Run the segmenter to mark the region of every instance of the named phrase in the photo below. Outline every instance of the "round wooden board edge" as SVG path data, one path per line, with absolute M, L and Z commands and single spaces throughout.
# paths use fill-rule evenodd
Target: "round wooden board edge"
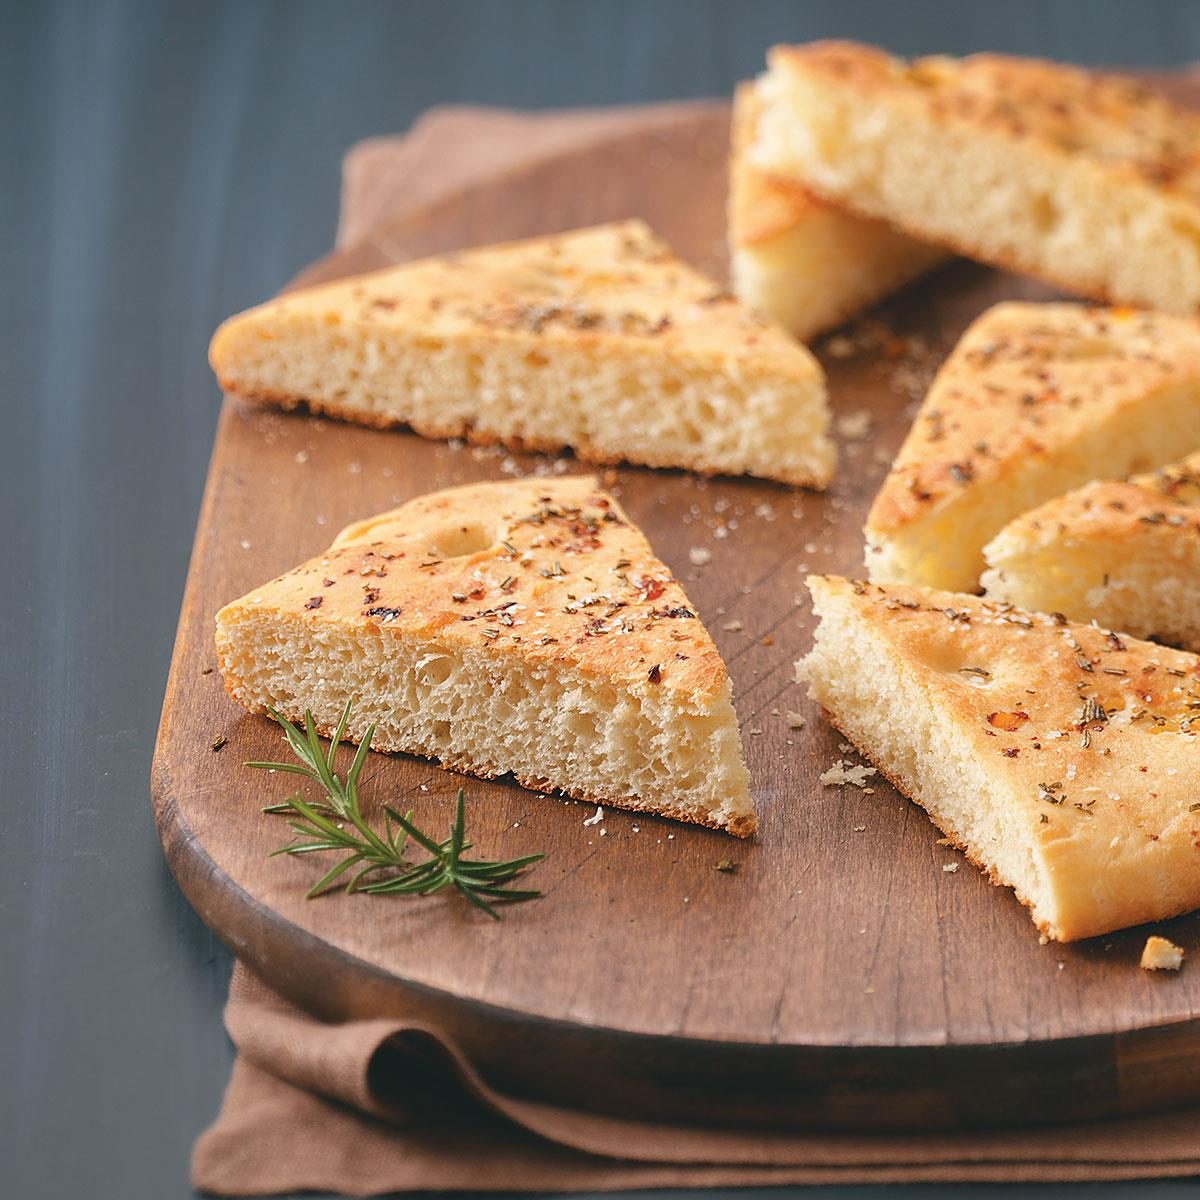
M 443 1046 L 465 1056 L 491 1088 L 520 1099 L 614 1116 L 638 1115 L 661 1122 L 718 1122 L 707 1096 L 717 1087 L 724 1098 L 718 1119 L 723 1126 L 883 1130 L 977 1128 L 1046 1124 L 1157 1112 L 1200 1102 L 1200 1080 L 1190 1066 L 1200 1055 L 1200 1023 L 1146 1026 L 1132 1033 L 998 1044 L 818 1045 L 721 1041 L 686 1035 L 651 1035 L 515 1011 L 400 978 L 329 944 L 255 899 L 219 868 L 184 823 L 171 796 L 171 781 L 156 746 L 150 777 L 156 825 L 169 866 L 187 900 L 233 955 L 282 996 L 322 1020 L 389 1019 L 431 1033 Z M 1030 1112 L 1023 1084 L 1029 1072 L 1060 1081 L 1052 1095 L 1039 1083 L 1043 1111 Z M 1089 1099 L 1106 1085 L 1116 1093 L 1119 1107 L 1096 1109 Z M 993 1081 L 985 1103 L 979 1103 L 979 1078 Z M 295 956 L 296 944 L 306 946 L 306 956 Z

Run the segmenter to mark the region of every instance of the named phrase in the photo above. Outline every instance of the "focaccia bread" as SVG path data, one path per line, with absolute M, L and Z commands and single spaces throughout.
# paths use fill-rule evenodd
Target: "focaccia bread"
M 319 731 L 329 736 L 347 702 L 353 705 L 347 737 L 354 742 L 374 723 L 374 749 L 426 755 L 451 768 L 484 777 L 512 773 L 524 786 L 706 825 L 745 837 L 756 829 L 727 670 L 692 604 L 622 509 L 591 477 L 471 485 L 434 493 L 344 530 L 327 552 L 221 609 L 216 618 L 217 657 L 229 694 L 254 713 L 273 708 L 295 722 L 310 708 Z
M 861 218 L 822 201 L 793 180 L 774 177 L 752 162 L 749 152 L 754 141 L 759 105 L 754 83 L 742 83 L 735 92 L 729 180 L 728 226 L 732 282 L 737 298 L 760 311 L 803 342 L 830 329 L 948 259 L 948 251 L 901 234 L 883 222 Z
M 225 322 L 213 337 L 209 358 L 223 389 L 252 401 L 311 409 L 375 426 L 407 425 L 420 434 L 539 450 L 572 449 L 583 460 L 688 468 L 703 473 L 752 474 L 796 485 L 826 486 L 835 468 L 823 373 L 809 351 L 685 264 L 641 222 L 631 221 L 534 240 L 466 251 L 284 295 Z
M 869 513 L 865 529 L 868 571 L 872 580 L 907 582 L 959 591 L 976 591 L 984 564 L 983 547 L 1013 518 L 1090 480 L 1155 469 L 1200 446 L 1200 323 L 1196 319 L 1071 304 L 1003 303 L 987 311 L 972 324 L 940 370 Z
M 1192 313 L 1200 306 L 1200 116 L 1182 110 L 1140 83 L 1050 62 L 981 53 L 961 60 L 941 57 L 904 61 L 871 47 L 845 41 L 774 47 L 759 87 L 764 106 L 754 156 L 763 169 L 793 179 L 833 202 L 979 260 L 1027 273 L 1090 299 Z
M 1012 887 L 1045 936 L 1065 942 L 1200 908 L 1200 657 L 975 597 L 899 585 L 875 585 L 831 577 L 808 580 L 819 622 L 814 649 L 798 668 L 834 723 L 897 787 L 927 811 L 935 824 L 996 882 Z
M 1192 456 L 1156 472 L 1119 480 L 1098 480 L 1040 506 L 1007 525 L 984 549 L 988 568 L 981 580 L 988 596 L 1045 612 L 1060 612 L 1074 620 L 1098 624 L 1200 652 L 1200 453 Z

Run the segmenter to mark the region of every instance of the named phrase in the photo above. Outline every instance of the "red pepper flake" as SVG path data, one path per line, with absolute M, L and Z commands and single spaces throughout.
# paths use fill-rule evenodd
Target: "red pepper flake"
M 323 602 L 323 596 L 317 595 L 309 598 L 304 605 L 305 609 L 312 610 L 320 608 Z
M 322 579 L 322 585 L 327 588 L 333 586 L 335 582 L 335 580 L 327 578 Z
M 648 670 L 648 681 L 654 684 L 660 684 L 662 677 L 661 665 L 655 664 Z
M 640 593 L 640 599 L 647 601 L 652 601 L 661 597 L 665 589 L 663 582 L 654 578 L 642 577 L 632 581 L 636 590 Z
M 987 718 L 989 725 L 1007 732 L 1013 732 L 1020 728 L 1022 724 L 1030 719 L 1026 712 L 1018 710 L 1011 712 L 999 711 L 990 713 Z

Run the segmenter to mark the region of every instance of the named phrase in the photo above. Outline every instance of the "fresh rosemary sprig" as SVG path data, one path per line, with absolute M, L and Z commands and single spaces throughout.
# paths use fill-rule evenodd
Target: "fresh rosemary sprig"
M 451 886 L 475 906 L 497 920 L 500 916 L 491 902 L 528 900 L 541 896 L 539 891 L 508 888 L 502 886 L 545 855 L 537 853 L 505 861 L 476 860 L 463 857 L 472 844 L 465 839 L 464 790 L 458 790 L 456 815 L 447 838 L 439 843 L 412 824 L 413 810 L 403 815 L 384 804 L 384 830 L 374 831 L 361 813 L 357 784 L 375 731 L 374 724 L 367 729 L 344 780 L 334 770 L 336 753 L 350 717 L 351 705 L 347 702 L 327 751 L 322 749 L 311 711 L 306 711 L 303 731 L 272 709 L 267 710 L 279 726 L 298 763 L 248 762 L 248 767 L 301 775 L 319 785 L 326 799 L 309 803 L 298 793 L 262 811 L 290 815 L 289 825 L 297 837 L 271 854 L 296 856 L 333 851 L 345 852 L 345 857 L 328 870 L 307 893 L 309 899 L 325 893 L 353 870 L 344 890 L 377 895 L 430 895 Z M 405 858 L 410 839 L 431 855 L 416 865 Z

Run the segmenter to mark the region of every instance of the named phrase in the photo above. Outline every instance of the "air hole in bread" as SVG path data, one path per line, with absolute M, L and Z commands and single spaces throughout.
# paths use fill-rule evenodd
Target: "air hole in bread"
M 499 540 L 495 531 L 481 524 L 451 525 L 438 532 L 436 536 L 429 541 L 429 553 L 441 560 L 468 556 L 486 550 L 495 545 Z
M 455 667 L 448 652 L 440 653 L 433 651 L 420 660 L 417 664 L 415 673 L 419 681 L 428 686 L 436 686 L 446 682 Z

